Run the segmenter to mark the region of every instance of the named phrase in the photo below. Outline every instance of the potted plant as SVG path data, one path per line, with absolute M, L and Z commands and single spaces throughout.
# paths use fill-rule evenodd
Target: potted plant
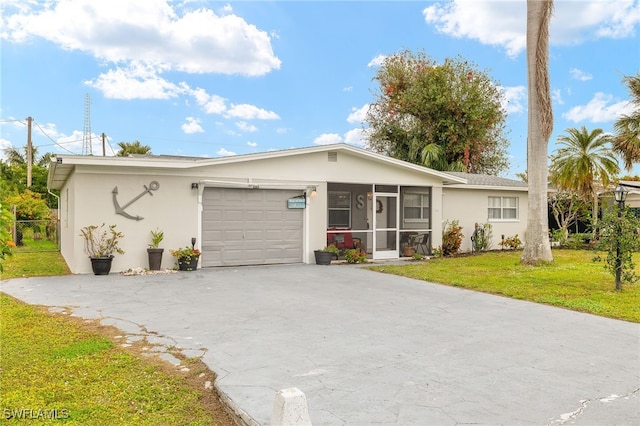
M 182 248 L 170 251 L 172 252 L 170 253 L 178 259 L 178 269 L 182 271 L 192 271 L 197 269 L 197 265 L 201 251 L 193 246 L 186 246 Z
M 148 246 L 147 250 L 149 262 L 149 270 L 160 270 L 161 267 L 162 257 L 164 249 L 159 247 L 159 245 L 163 239 L 164 235 L 163 231 L 157 229 L 154 231 L 150 231 L 151 235 L 151 244 Z
M 413 256 L 415 252 L 415 248 L 412 246 L 408 244 L 405 244 L 403 247 L 403 256 L 406 257 L 411 257 Z
M 331 244 L 322 249 L 316 250 L 314 252 L 316 264 L 321 265 L 329 265 L 334 256 L 337 260 L 340 253 L 340 251 L 337 246 Z
M 101 226 L 93 225 L 82 227 L 80 236 L 84 237 L 84 249 L 91 261 L 92 265 L 92 269 L 95 275 L 108 275 L 110 271 L 114 253 L 124 254 L 124 251 L 118 245 L 124 234 L 116 230 L 116 225 L 110 225 L 105 228 L 104 222 Z

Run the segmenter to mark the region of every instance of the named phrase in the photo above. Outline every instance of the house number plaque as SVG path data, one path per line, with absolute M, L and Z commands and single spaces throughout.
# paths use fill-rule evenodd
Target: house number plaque
M 151 181 L 149 186 L 143 185 L 145 190 L 121 207 L 117 199 L 118 191 L 118 186 L 114 187 L 112 194 L 114 206 L 117 214 L 121 215 L 129 219 L 138 221 L 143 219 L 143 217 L 137 215 L 135 216 L 128 213 L 124 210 L 129 206 L 142 197 L 147 194 L 153 196 L 152 191 L 158 190 L 160 185 L 157 181 Z

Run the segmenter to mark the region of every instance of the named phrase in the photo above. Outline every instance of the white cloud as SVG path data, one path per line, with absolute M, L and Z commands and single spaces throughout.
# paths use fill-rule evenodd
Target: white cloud
M 357 128 L 349 131 L 345 133 L 344 138 L 345 143 L 361 147 L 364 147 L 366 143 L 366 130 L 361 129 Z
M 80 154 L 83 152 L 83 140 L 84 136 L 83 132 L 79 130 L 75 130 L 69 135 L 62 134 L 57 131 L 55 125 L 49 125 L 47 128 L 46 133 L 55 140 L 58 145 L 62 146 L 69 151 Z M 102 155 L 101 148 L 101 143 L 97 142 L 102 140 L 98 135 L 92 134 L 91 137 L 91 152 L 95 155 Z M 57 152 L 68 153 L 68 152 L 62 149 L 58 149 Z
M 203 107 L 204 111 L 209 114 L 221 114 L 226 111 L 225 99 L 219 96 L 215 95 L 211 95 L 207 93 L 204 89 L 198 88 L 189 92 L 194 97 L 196 101 L 199 106 Z
M 254 142 L 248 141 L 247 144 L 248 146 L 253 148 L 257 147 L 258 144 Z
M 571 78 L 576 80 L 583 81 L 587 81 L 592 79 L 593 78 L 592 74 L 586 73 L 586 72 L 576 68 L 571 68 L 569 71 Z
M 224 114 L 228 117 L 238 118 L 247 120 L 256 119 L 266 120 L 279 119 L 280 117 L 274 112 L 265 110 L 257 107 L 253 105 L 245 104 L 238 105 L 234 105 Z
M 357 128 L 348 131 L 342 136 L 336 133 L 328 133 L 322 134 L 315 138 L 313 143 L 317 145 L 325 145 L 341 143 L 345 143 L 361 147 L 365 146 L 367 139 L 367 129 Z
M 473 0 L 454 0 L 443 4 L 436 3 L 425 8 L 423 14 L 426 22 L 433 25 L 441 33 L 455 37 L 476 40 L 483 44 L 502 46 L 510 57 L 514 57 L 523 52 L 526 46 L 526 4 L 525 0 L 515 1 Z M 577 44 L 588 38 L 616 38 L 629 37 L 635 35 L 635 27 L 640 21 L 640 4 L 633 0 L 615 0 L 615 7 L 610 0 L 591 0 L 578 2 L 572 1 L 555 1 L 554 11 L 550 24 L 550 43 L 555 44 Z
M 185 6 L 167 0 L 113 1 L 74 0 L 55 2 L 35 2 L 16 7 L 4 7 L 0 38 L 22 43 L 33 37 L 42 38 L 58 45 L 67 50 L 75 50 L 89 53 L 100 60 L 115 64 L 124 64 L 135 61 L 172 70 L 190 73 L 208 73 L 239 74 L 251 76 L 263 75 L 274 69 L 279 69 L 281 62 L 274 54 L 269 35 L 238 16 L 229 13 L 219 16 L 213 10 L 202 7 L 193 10 L 181 9 Z
M 292 129 L 288 128 L 283 128 L 281 127 L 276 129 L 276 133 L 281 134 L 287 134 Z
M 259 129 L 255 126 L 250 124 L 243 121 L 240 121 L 235 123 L 238 128 L 239 129 L 244 132 L 254 132 L 258 130 Z
M 216 153 L 220 156 L 234 156 L 238 154 L 234 152 L 226 150 L 225 148 L 222 148 Z
M 352 86 L 347 86 L 349 87 L 344 87 L 343 90 L 343 92 L 352 92 L 353 88 Z
M 1 138 L 0 139 L 0 159 L 5 160 L 6 160 L 6 156 L 4 150 L 13 147 L 13 144 L 9 141 L 5 139 Z
M 334 133 L 322 134 L 314 139 L 313 143 L 317 145 L 327 145 L 331 144 L 342 143 L 343 141 L 342 137 L 338 134 Z
M 379 54 L 370 61 L 367 66 L 370 67 L 377 67 L 382 65 L 387 56 L 382 54 Z
M 564 100 L 562 98 L 561 90 L 559 89 L 554 89 L 556 90 L 552 90 L 552 94 L 551 96 L 552 100 L 556 102 L 557 104 L 562 105 L 564 104 Z
M 513 1 L 509 2 L 481 0 L 473 1 L 454 0 L 453 2 L 443 5 L 436 3 L 423 9 L 423 14 L 428 24 L 433 24 L 439 32 L 458 38 L 467 38 L 477 40 L 484 44 L 493 45 L 499 45 L 505 47 L 509 56 L 515 56 L 525 48 L 526 42 L 526 3 L 522 1 Z
M 614 97 L 598 91 L 594 96 L 586 105 L 577 106 L 572 108 L 567 112 L 561 115 L 566 119 L 578 123 L 578 122 L 587 121 L 594 123 L 612 122 L 624 114 L 629 114 L 633 108 L 629 101 L 623 101 L 612 103 Z
M 347 122 L 354 124 L 357 124 L 362 123 L 365 121 L 367 113 L 369 109 L 369 104 L 365 104 L 360 108 L 359 109 L 354 107 L 353 106 L 352 111 L 347 118 Z
M 508 113 L 519 113 L 524 111 L 525 107 L 524 103 L 527 98 L 526 88 L 523 86 L 515 86 L 513 87 L 502 87 L 501 89 L 503 94 L 502 101 L 502 106 L 504 110 Z
M 181 128 L 185 134 L 204 133 L 204 129 L 201 127 L 199 119 L 192 117 L 186 117 L 186 123 L 182 124 Z
M 97 79 L 86 81 L 83 83 L 101 91 L 106 98 L 131 100 L 132 99 L 167 99 L 175 97 L 184 92 L 184 87 L 169 82 L 158 75 L 156 69 L 139 63 L 132 63 L 129 67 L 112 69 L 100 75 Z

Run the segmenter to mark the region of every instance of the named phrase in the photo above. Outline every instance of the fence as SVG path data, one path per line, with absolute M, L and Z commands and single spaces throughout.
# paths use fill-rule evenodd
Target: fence
M 49 220 L 23 220 L 15 221 L 12 231 L 12 237 L 16 245 L 15 252 L 34 252 L 59 251 L 59 221 L 54 218 Z

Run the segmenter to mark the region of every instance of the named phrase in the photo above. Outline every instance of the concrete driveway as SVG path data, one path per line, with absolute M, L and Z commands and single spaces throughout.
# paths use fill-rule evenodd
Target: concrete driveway
M 217 387 L 256 423 L 269 424 L 276 391 L 294 386 L 306 393 L 312 424 L 351 425 L 389 424 L 442 425 L 472 424 L 495 425 L 640 425 L 640 325 L 368 271 L 350 266 L 285 265 L 260 267 L 216 268 L 166 275 L 140 276 L 104 276 L 82 275 L 1 281 L 0 290 L 28 303 L 73 308 L 75 315 L 116 325 L 128 333 L 155 332 L 183 348 L 186 355 L 199 355 L 218 374 Z

